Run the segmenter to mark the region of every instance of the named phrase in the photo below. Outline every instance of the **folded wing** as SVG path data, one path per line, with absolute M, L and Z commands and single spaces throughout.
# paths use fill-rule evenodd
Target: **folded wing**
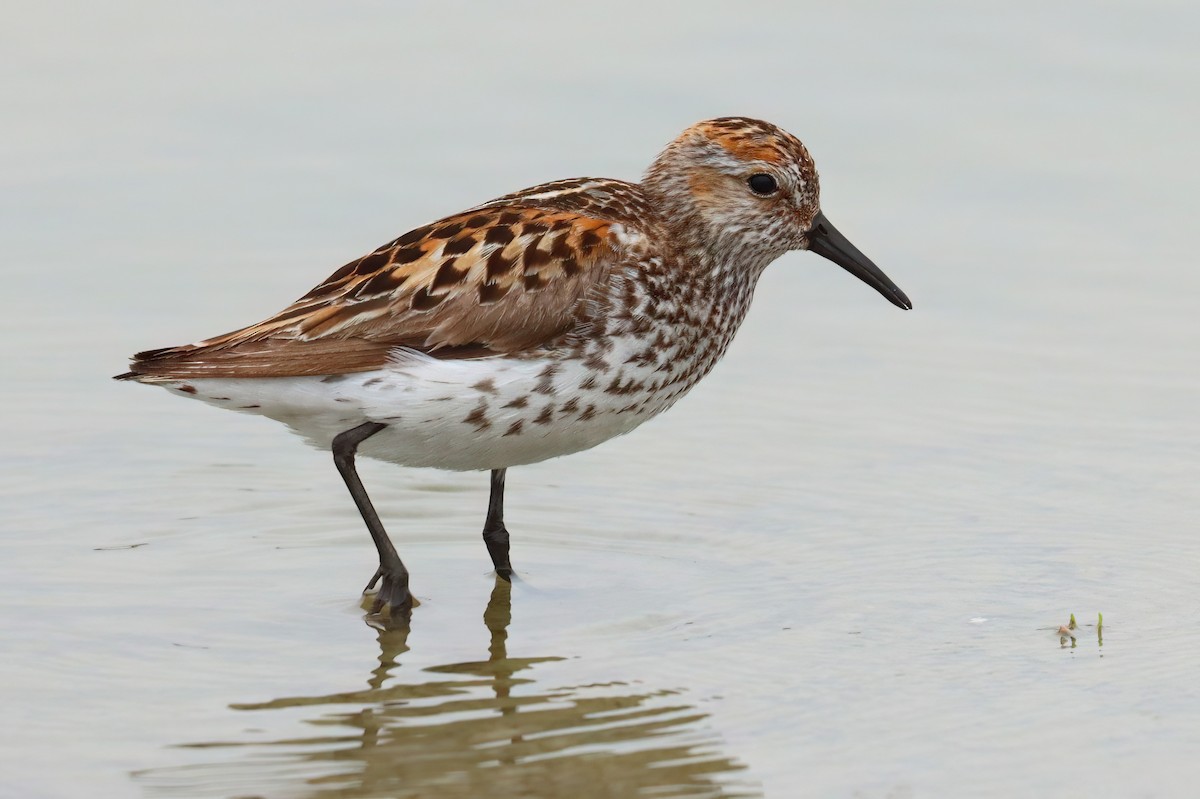
M 258 324 L 190 345 L 143 352 L 135 356 L 126 378 L 270 377 L 358 372 L 382 367 L 395 347 L 408 347 L 443 357 L 469 357 L 530 349 L 570 331 L 586 314 L 583 299 L 603 287 L 622 250 L 612 222 L 560 209 L 489 205 L 416 229 L 345 266 L 287 308 Z

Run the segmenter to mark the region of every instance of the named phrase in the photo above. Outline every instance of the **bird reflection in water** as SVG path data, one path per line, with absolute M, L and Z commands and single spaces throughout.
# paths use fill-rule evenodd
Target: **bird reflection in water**
M 532 671 L 537 664 L 562 660 L 558 657 L 516 658 L 507 655 L 507 632 L 511 617 L 511 584 L 497 579 L 483 618 L 490 636 L 487 660 L 435 666 L 422 671 L 434 678 L 420 683 L 397 683 L 390 677 L 408 646 L 408 628 L 378 629 L 379 659 L 365 690 L 232 705 L 235 710 L 254 712 L 321 708 L 305 721 L 323 733 L 280 740 L 183 744 L 187 748 L 251 754 L 221 761 L 140 771 L 134 775 L 152 795 L 164 796 L 451 797 L 625 797 L 647 793 L 659 797 L 753 797 L 762 793 L 744 778 L 744 766 L 718 752 L 719 739 L 701 725 L 707 714 L 679 700 L 678 692 L 666 690 L 630 693 L 628 684 L 617 682 L 540 689 Z

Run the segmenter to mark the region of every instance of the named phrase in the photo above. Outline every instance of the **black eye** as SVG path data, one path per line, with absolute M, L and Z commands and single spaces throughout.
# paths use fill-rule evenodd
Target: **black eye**
M 757 194 L 762 195 L 770 195 L 775 193 L 778 189 L 777 181 L 771 175 L 763 173 L 757 173 L 749 177 L 748 184 L 751 190 Z

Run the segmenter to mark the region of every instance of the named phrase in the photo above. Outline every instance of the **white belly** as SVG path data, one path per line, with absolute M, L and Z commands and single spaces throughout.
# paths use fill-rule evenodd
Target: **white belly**
M 440 360 L 407 352 L 386 368 L 375 371 L 323 377 L 237 378 L 192 379 L 161 383 L 174 392 L 225 408 L 260 414 L 282 422 L 317 447 L 328 449 L 335 435 L 371 420 L 389 425 L 359 446 L 361 455 L 408 466 L 463 470 L 506 468 L 581 451 L 633 429 L 673 403 L 680 391 L 653 390 L 652 370 L 624 368 L 616 372 L 598 372 L 579 360 L 546 361 L 506 358 Z M 634 391 L 629 386 L 639 382 L 652 388 Z

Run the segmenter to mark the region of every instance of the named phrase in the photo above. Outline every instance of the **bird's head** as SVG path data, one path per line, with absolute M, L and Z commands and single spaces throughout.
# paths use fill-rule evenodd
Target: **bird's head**
M 901 290 L 868 258 L 835 229 L 821 211 L 818 173 L 806 148 L 796 137 L 768 122 L 740 117 L 728 117 L 703 121 L 688 128 L 661 153 L 647 171 L 642 185 L 661 207 L 665 223 L 674 227 L 682 240 L 710 249 L 727 259 L 744 260 L 760 268 L 789 250 L 807 249 L 829 259 L 876 289 L 895 305 L 908 310 L 912 304 Z

